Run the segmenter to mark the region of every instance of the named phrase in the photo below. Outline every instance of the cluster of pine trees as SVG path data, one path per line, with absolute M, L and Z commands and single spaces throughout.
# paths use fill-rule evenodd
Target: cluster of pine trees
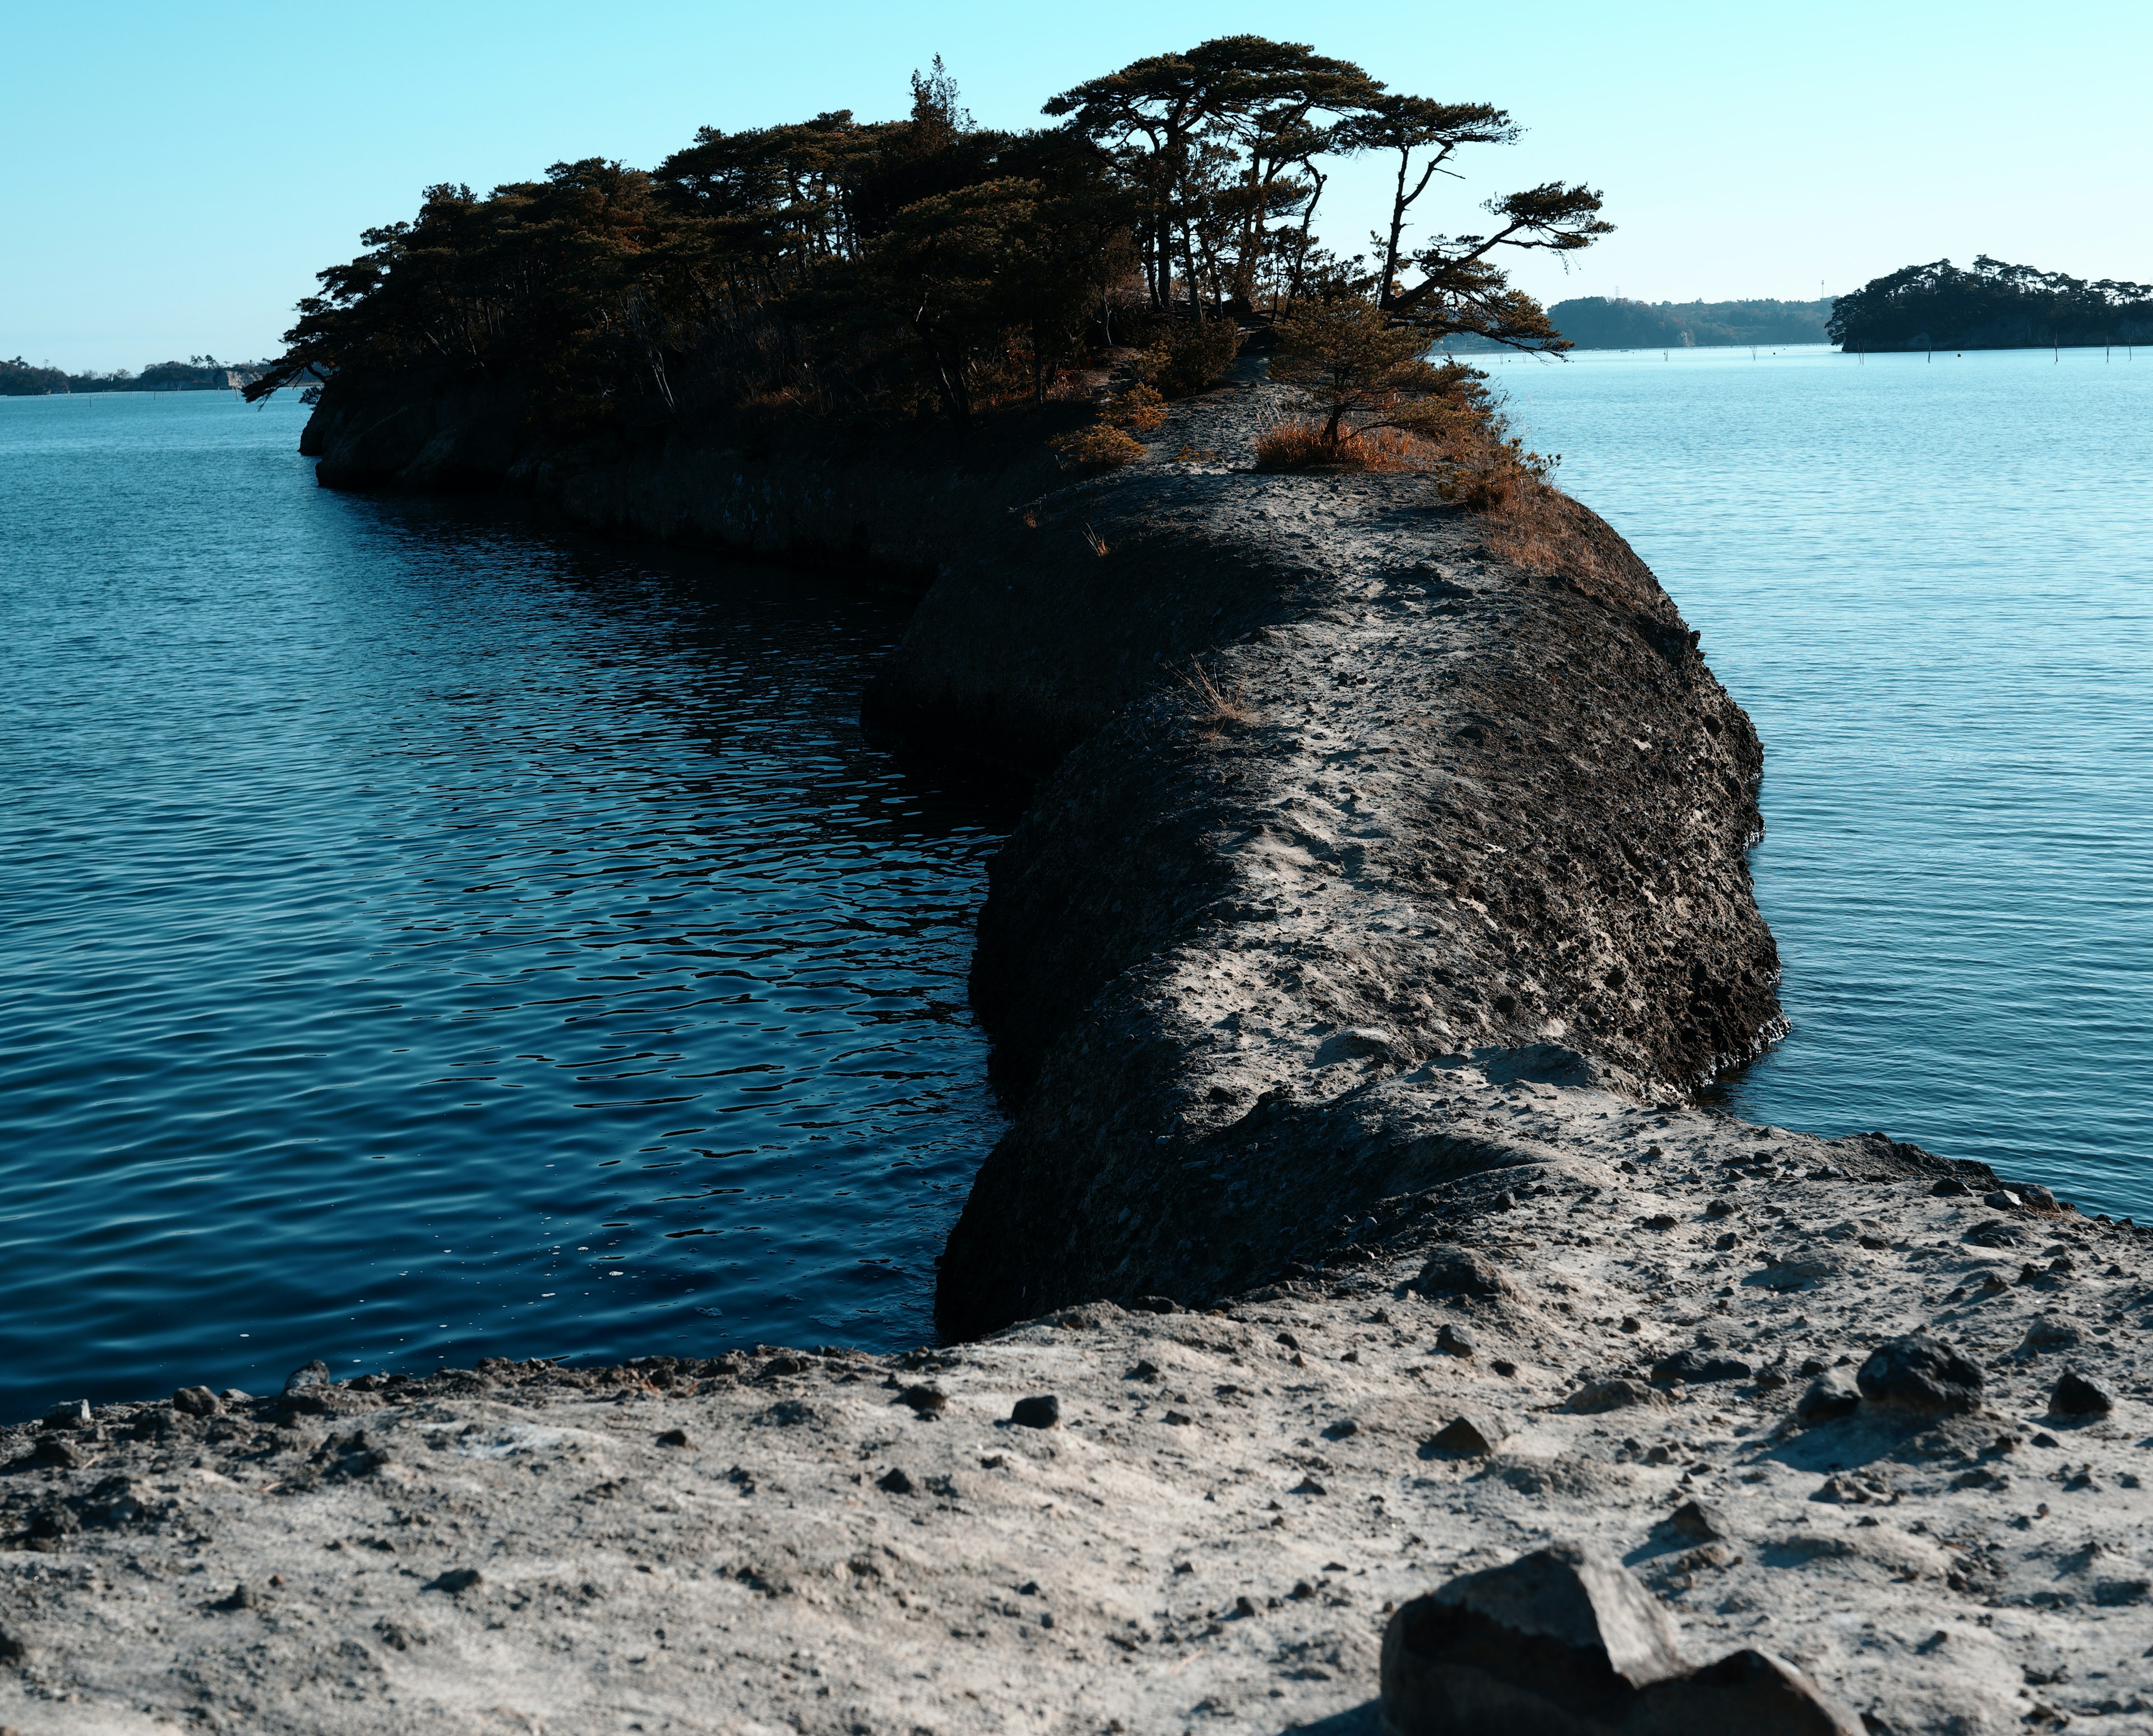
M 1875 352 L 2153 343 L 2153 286 L 2114 280 L 2089 282 L 1985 256 L 1977 256 L 1971 271 L 1957 269 L 1947 260 L 1909 266 L 1875 280 L 1835 302 L 1828 332 L 1844 349 Z
M 819 415 L 934 416 L 963 425 L 990 405 L 1043 401 L 1102 347 L 1132 346 L 1160 357 L 1157 377 L 1168 392 L 1220 372 L 1247 327 L 1319 307 L 1353 308 L 1367 333 L 1409 328 L 1418 350 L 1460 332 L 1524 349 L 1566 348 L 1537 302 L 1511 287 L 1499 261 L 1509 249 L 1575 250 L 1606 231 L 1596 192 L 1555 182 L 1488 200 L 1472 233 L 1407 238 L 1422 201 L 1467 146 L 1509 143 L 1519 129 L 1502 109 L 1393 93 L 1359 68 L 1300 45 L 1241 35 L 1142 60 L 1058 94 L 1044 106 L 1051 124 L 1016 133 L 975 126 L 941 61 L 913 78 L 909 115 L 871 123 L 840 110 L 793 124 L 729 133 L 710 127 L 650 171 L 587 159 L 479 196 L 460 185 L 430 187 L 415 220 L 368 231 L 359 258 L 326 272 L 253 396 L 294 383 L 412 374 L 514 382 L 537 416 L 576 428 L 783 406 Z M 1341 260 L 1317 242 L 1311 227 L 1338 160 L 1372 155 L 1392 170 L 1390 220 L 1367 256 Z

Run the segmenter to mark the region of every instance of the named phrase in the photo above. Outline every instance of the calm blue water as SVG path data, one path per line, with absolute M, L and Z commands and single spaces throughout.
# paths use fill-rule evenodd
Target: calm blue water
M 1560 366 L 1509 359 L 1492 367 L 1535 444 L 1564 454 L 1563 481 L 1628 536 L 1682 607 L 1719 677 L 1754 718 L 1766 744 L 1766 840 L 1753 858 L 1759 896 L 1782 950 L 1789 1038 L 1728 1087 L 1725 1103 L 1743 1117 L 1830 1133 L 1878 1129 L 2053 1186 L 2087 1209 L 2153 1216 L 2153 353 L 2015 352 L 1851 358 L 1820 349 L 1589 353 Z
M 929 1338 L 932 1259 L 999 1124 L 965 989 L 973 920 L 1001 819 L 979 798 L 905 777 L 855 727 L 861 683 L 909 607 L 826 581 L 537 536 L 499 512 L 321 491 L 294 448 L 303 411 L 201 394 L 0 400 L 0 1418 L 64 1397 L 139 1396 L 198 1380 L 261 1388 L 317 1354 L 344 1368 L 429 1368 L 486 1354 L 593 1356 L 838 1339 L 893 1347 Z

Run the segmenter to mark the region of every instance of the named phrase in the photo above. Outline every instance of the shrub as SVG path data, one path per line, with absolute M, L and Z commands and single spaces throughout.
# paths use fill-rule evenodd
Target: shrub
M 1205 389 L 1222 375 L 1239 354 L 1240 342 L 1239 328 L 1229 319 L 1220 317 L 1176 322 L 1167 328 L 1158 343 L 1144 355 L 1144 370 L 1160 392 L 1168 398 L 1187 395 Z
M 1047 442 L 1066 464 L 1078 468 L 1100 470 L 1115 468 L 1138 461 L 1144 456 L 1144 447 L 1131 435 L 1117 428 L 1102 425 L 1058 435 Z
M 1101 420 L 1107 424 L 1142 433 L 1153 432 L 1164 423 L 1167 414 L 1163 397 L 1153 386 L 1138 383 L 1107 404 L 1101 411 Z

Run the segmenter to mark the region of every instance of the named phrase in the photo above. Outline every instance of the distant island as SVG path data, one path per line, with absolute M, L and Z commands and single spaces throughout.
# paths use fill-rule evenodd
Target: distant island
M 1549 307 L 1549 319 L 1570 345 L 1580 349 L 1662 348 L 1769 344 L 1820 344 L 1827 342 L 1827 322 L 1835 305 L 1829 299 L 1800 302 L 1766 299 L 1734 301 L 1648 303 L 1633 299 L 1591 297 L 1565 300 Z
M 1875 280 L 1834 303 L 1829 328 L 1831 340 L 1853 351 L 1962 350 L 2153 343 L 2153 286 L 2114 280 L 2089 282 L 1985 256 L 1977 256 L 1972 270 L 1959 270 L 1947 260 L 1908 266 Z
M 109 373 L 93 371 L 71 374 L 58 368 L 33 365 L 19 356 L 11 360 L 0 358 L 0 396 L 25 396 L 137 391 L 160 392 L 243 388 L 267 372 L 270 364 L 263 361 L 228 364 L 206 354 L 185 360 L 147 363 L 139 373 L 120 369 Z

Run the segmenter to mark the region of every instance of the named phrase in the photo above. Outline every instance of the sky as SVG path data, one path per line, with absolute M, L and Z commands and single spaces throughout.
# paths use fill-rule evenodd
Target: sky
M 1548 180 L 1582 180 L 1602 190 L 1618 232 L 1569 264 L 1529 258 L 1517 281 L 1545 300 L 1616 293 L 1648 300 L 1836 295 L 1903 264 L 1987 254 L 2082 276 L 2153 281 L 2153 232 L 2141 204 L 2153 159 L 2144 93 L 2153 13 L 2141 0 L 2049 0 L 2049 5 L 1804 3 L 1777 7 L 1548 0 L 1533 8 L 1441 8 L 1418 0 L 1372 0 L 1333 10 L 1255 0 L 1170 5 L 1111 0 L 1057 8 L 942 0 L 564 5 L 551 0 L 374 0 L 363 8 L 128 0 L 0 0 L 9 73 L 0 122 L 0 353 L 81 370 L 209 353 L 230 362 L 269 355 L 317 270 L 358 252 L 361 229 L 410 216 L 428 183 L 500 184 L 583 155 L 650 166 L 708 123 L 730 130 L 848 106 L 867 119 L 903 112 L 909 72 L 941 53 L 980 124 L 1024 127 L 1056 91 L 1139 57 L 1242 31 L 1313 43 L 1404 92 L 1504 105 L 1528 129 L 1519 145 L 1470 155 L 1433 226 L 1468 231 L 1480 199 Z M 1372 165 L 1348 165 L 1320 227 L 1341 251 L 1363 249 L 1382 197 Z

